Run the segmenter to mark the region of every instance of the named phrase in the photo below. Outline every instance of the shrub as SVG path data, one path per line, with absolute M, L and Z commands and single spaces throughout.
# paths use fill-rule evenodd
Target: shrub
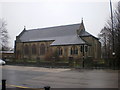
M 60 60 L 57 50 L 53 52 L 48 51 L 45 55 L 45 60 L 50 61 L 51 59 L 54 63 L 54 61 L 59 61 Z
M 53 54 L 52 52 L 48 51 L 45 55 L 45 60 L 47 61 L 52 60 Z

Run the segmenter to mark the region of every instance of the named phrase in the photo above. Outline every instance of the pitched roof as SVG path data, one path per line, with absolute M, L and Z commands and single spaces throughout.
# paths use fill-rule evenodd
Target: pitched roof
M 53 27 L 43 28 L 28 30 L 23 30 L 22 34 L 21 34 L 18 36 L 21 42 L 25 42 L 40 41 L 48 41 L 53 40 L 53 43 L 50 45 L 63 45 L 78 44 L 87 44 L 86 41 L 85 41 L 78 36 L 77 33 L 78 28 L 79 30 L 80 24 L 73 24 L 71 25 L 66 25 Z M 85 31 L 86 32 L 81 32 L 80 36 L 83 36 L 92 35 L 90 34 L 89 33 Z
M 91 34 L 84 30 L 81 30 L 79 36 L 93 36 Z
M 73 45 L 76 44 L 74 45 L 79 44 L 88 44 L 78 36 L 76 35 L 71 35 L 69 36 L 57 37 L 53 43 L 49 45 L 55 46 L 56 45 Z

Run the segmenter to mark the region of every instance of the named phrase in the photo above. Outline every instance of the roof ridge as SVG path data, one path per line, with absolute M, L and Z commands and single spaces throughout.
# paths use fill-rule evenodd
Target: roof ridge
M 47 27 L 39 28 L 33 29 L 29 29 L 25 31 L 28 31 L 37 30 L 41 30 L 51 28 L 61 27 L 68 26 L 76 25 L 80 25 L 82 23 L 79 23 L 75 24 L 70 24 L 64 25 L 54 26 L 48 27 L 50 26 Z

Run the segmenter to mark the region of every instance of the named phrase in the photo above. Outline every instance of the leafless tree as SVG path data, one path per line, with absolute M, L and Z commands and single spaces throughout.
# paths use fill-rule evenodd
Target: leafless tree
M 99 34 L 100 35 L 98 35 L 102 44 L 102 57 L 105 58 L 109 58 L 111 50 L 111 42 L 112 44 L 111 40 L 111 36 L 112 36 L 110 28 L 106 27 L 104 27 Z
M 113 48 L 112 44 L 113 46 L 113 40 L 112 42 L 113 38 L 114 38 L 114 45 L 115 53 L 115 57 L 117 61 L 118 64 L 120 61 L 120 54 L 119 56 L 120 50 L 120 2 L 118 2 L 118 6 L 114 12 L 113 13 L 113 33 L 112 30 L 112 25 L 111 20 L 108 20 L 107 24 L 105 26 L 101 31 L 99 35 L 100 39 L 102 43 L 102 47 L 103 57 L 106 58 L 104 57 L 111 58 L 112 56 L 112 52 Z M 114 37 L 113 36 L 114 33 Z
M 120 63 L 120 53 L 119 55 L 120 51 L 120 2 L 119 0 L 117 10 L 115 12 L 115 28 L 114 26 L 115 32 L 114 31 L 115 34 L 115 44 L 116 58 L 118 63 Z
M 9 44 L 8 39 L 9 39 L 8 32 L 6 27 L 7 25 L 4 19 L 0 19 L 0 50 L 7 50 L 8 48 L 8 42 Z

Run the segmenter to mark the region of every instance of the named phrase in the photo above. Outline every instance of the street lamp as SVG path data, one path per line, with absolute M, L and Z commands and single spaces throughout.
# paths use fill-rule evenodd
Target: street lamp
M 115 52 L 113 52 L 112 55 L 115 56 Z
M 80 50 L 82 53 L 82 68 L 84 68 L 84 64 L 85 54 L 84 44 L 80 46 Z
M 112 53 L 113 59 L 113 69 L 115 69 L 115 62 L 116 62 L 114 58 L 115 56 L 115 52 Z

